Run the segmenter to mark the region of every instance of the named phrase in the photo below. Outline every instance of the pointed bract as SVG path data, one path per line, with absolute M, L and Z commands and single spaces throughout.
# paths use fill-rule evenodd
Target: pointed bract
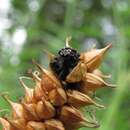
M 45 128 L 45 124 L 42 122 L 29 121 L 27 125 L 27 130 L 47 130 Z
M 95 69 L 99 67 L 107 50 L 110 48 L 111 48 L 112 44 L 108 44 L 105 48 L 101 49 L 94 49 L 88 52 L 84 53 L 81 54 L 80 59 L 83 60 L 86 65 L 88 71 L 91 72 Z
M 55 106 L 60 106 L 64 105 L 67 101 L 67 97 L 65 92 L 63 88 L 59 88 L 55 89 L 52 89 L 54 90 L 50 91 L 49 95 L 49 99 L 51 103 Z
M 98 104 L 88 96 L 87 95 L 75 90 L 71 90 L 67 92 L 68 100 L 68 104 L 73 106 L 77 108 L 79 108 L 83 106 L 90 105 L 94 105 L 100 108 L 104 108 L 104 106 L 99 104 Z
M 63 125 L 61 121 L 54 119 L 49 120 L 45 121 L 45 126 L 46 130 L 65 130 Z
M 38 115 L 40 119 L 45 119 L 43 120 L 47 119 L 50 119 L 55 116 L 56 112 L 55 109 L 50 102 L 46 101 L 39 101 L 36 106 L 36 110 L 37 114 Z
M 80 61 L 77 65 L 70 73 L 66 78 L 66 81 L 70 83 L 73 83 L 82 81 L 85 75 L 85 74 L 87 71 L 85 64 L 84 64 L 81 62 Z

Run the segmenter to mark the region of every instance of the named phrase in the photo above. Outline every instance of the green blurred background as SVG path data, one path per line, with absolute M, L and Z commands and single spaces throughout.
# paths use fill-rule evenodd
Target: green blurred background
M 108 74 L 112 74 L 112 79 L 108 82 L 117 83 L 117 89 L 103 89 L 96 93 L 98 97 L 102 98 L 102 101 L 100 103 L 104 104 L 108 107 L 104 110 L 97 110 L 97 117 L 101 124 L 101 127 L 97 130 L 130 130 L 130 86 L 129 88 L 130 80 L 130 0 L 0 0 L 0 92 L 4 92 L 8 91 L 12 100 L 19 100 L 22 95 L 23 97 L 23 90 L 20 86 L 18 79 L 19 76 L 28 74 L 28 72 L 35 69 L 32 63 L 32 59 L 36 59 L 40 63 L 47 67 L 48 63 L 47 55 L 43 51 L 43 49 L 46 49 L 54 53 L 55 53 L 61 48 L 65 45 L 65 38 L 68 36 L 72 36 L 72 46 L 80 51 L 88 51 L 95 43 L 98 48 L 104 47 L 108 42 L 112 42 L 113 47 L 107 54 L 101 68 L 103 72 Z M 0 97 L 0 114 L 2 115 L 8 112 L 9 105 Z M 89 130 L 86 128 L 82 128 L 82 130 Z M 1 109 L 5 109 L 5 111 L 1 111 Z

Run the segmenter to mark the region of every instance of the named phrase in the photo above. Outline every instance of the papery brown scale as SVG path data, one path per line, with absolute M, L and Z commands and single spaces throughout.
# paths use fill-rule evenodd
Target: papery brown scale
M 36 106 L 36 110 L 37 114 L 38 115 L 40 119 L 45 119 L 43 120 L 48 119 L 49 119 L 55 116 L 56 112 L 54 107 L 52 106 L 50 102 L 46 101 L 39 101 Z
M 102 73 L 99 69 L 96 69 L 91 73 L 101 78 L 111 78 L 111 76 L 112 75 L 108 74 L 107 75 Z
M 11 105 L 12 103 L 13 112 L 12 110 L 12 115 L 13 119 L 24 118 L 25 114 L 25 112 L 22 105 L 17 103 L 13 103 L 12 101 Z
M 102 78 L 98 77 L 98 76 L 91 73 L 86 73 L 86 76 L 84 80 L 81 84 L 80 91 L 84 93 L 89 93 L 89 91 L 95 91 L 100 88 L 107 87 L 111 87 L 112 88 L 117 86 L 113 84 L 109 84 L 105 82 Z
M 12 109 L 12 115 L 13 119 L 24 118 L 25 112 L 23 106 L 19 103 L 14 102 L 9 99 L 6 95 L 3 95 L 3 98 L 8 102 Z
M 34 72 L 33 76 L 34 82 L 35 80 L 34 94 L 35 99 L 38 101 L 44 98 L 46 99 L 47 97 L 46 92 L 42 89 L 41 84 L 41 80 Z
M 84 122 L 72 123 L 68 125 L 68 122 L 66 122 L 65 127 L 67 130 L 78 130 L 80 128 L 84 128 L 82 127 L 87 128 L 98 128 L 99 126 L 99 124 L 95 123 L 92 124 Z
M 73 107 L 67 106 L 63 106 L 61 109 L 59 116 L 59 119 L 64 123 L 68 122 L 68 125 L 72 123 L 77 123 L 82 121 L 86 121 L 86 119 L 81 112 L 77 109 Z
M 44 92 L 41 86 L 41 83 L 36 83 L 36 85 L 34 89 L 34 96 L 37 101 L 41 100 L 43 98 L 47 99 L 47 97 L 46 92 Z
M 36 102 L 36 100 L 34 96 L 34 89 L 27 87 L 22 80 L 23 77 L 20 77 L 19 79 L 21 84 L 25 91 L 25 96 L 24 94 L 23 102 L 27 103 L 31 103 Z M 23 78 L 27 78 L 29 77 L 25 77 Z
M 66 81 L 70 83 L 78 82 L 82 81 L 82 80 L 85 75 L 86 70 L 87 71 L 85 64 L 80 61 L 77 65 L 75 68 L 74 66 L 74 68 L 66 78 Z
M 108 44 L 105 48 L 101 49 L 94 49 L 90 51 L 85 53 L 81 53 L 80 59 L 83 60 L 86 65 L 88 73 L 89 72 L 91 72 L 95 69 L 99 67 L 102 62 L 104 56 L 106 52 L 110 47 L 111 49 L 112 44 Z
M 25 119 L 29 121 L 31 121 L 29 120 L 39 121 L 40 119 L 37 114 L 36 109 L 36 104 L 30 104 L 22 103 L 24 109 L 26 114 L 25 115 Z
M 46 120 L 45 122 L 45 126 L 46 130 L 65 130 L 65 129 L 61 121 L 60 120 L 52 119 L 50 120 Z
M 60 106 L 64 105 L 67 101 L 67 97 L 64 89 L 62 88 L 56 88 L 58 89 L 53 89 L 53 90 L 49 92 L 49 99 L 51 103 L 55 106 Z
M 73 106 L 77 108 L 79 108 L 83 106 L 90 105 L 94 105 L 100 108 L 104 108 L 104 106 L 103 106 L 99 104 L 98 104 L 87 95 L 75 90 L 70 90 L 67 92 L 68 100 L 68 104 Z
M 46 92 L 50 92 L 52 89 L 62 87 L 61 84 L 57 78 L 50 72 L 42 67 L 41 68 L 41 64 L 40 66 L 37 62 L 33 61 L 34 64 L 40 69 L 41 73 L 41 85 L 44 91 L 45 89 Z
M 3 129 L 4 130 L 16 130 L 12 127 L 14 126 L 10 126 L 12 125 L 5 119 L 0 117 L 0 121 L 2 125 Z
M 25 129 L 30 130 L 47 130 L 45 128 L 45 124 L 42 122 L 29 121 L 27 125 L 27 128 Z
M 7 119 L 7 120 L 11 125 L 13 129 L 14 127 L 14 130 L 26 130 L 26 123 L 25 119 L 21 119 L 23 118 L 19 119 Z

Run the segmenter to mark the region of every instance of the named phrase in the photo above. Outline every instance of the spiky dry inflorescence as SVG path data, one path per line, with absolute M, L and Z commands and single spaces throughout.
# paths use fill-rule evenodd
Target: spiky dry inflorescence
M 100 108 L 104 108 L 104 106 L 99 104 L 95 102 L 93 97 L 90 95 L 98 89 L 105 87 L 114 87 L 114 85 L 106 83 L 103 79 L 111 76 L 107 75 L 103 75 L 101 71 L 97 69 L 99 67 L 106 52 L 111 46 L 111 44 L 107 45 L 104 49 L 93 49 L 87 52 L 84 52 L 80 54 L 75 50 L 70 47 L 69 42 L 70 38 L 68 38 L 66 42 L 66 47 L 60 50 L 58 54 L 55 56 L 48 52 L 47 53 L 50 59 L 50 71 L 44 68 L 40 65 L 34 61 L 32 62 L 38 67 L 39 71 L 32 72 L 32 77 L 27 79 L 32 79 L 35 83 L 35 87 L 27 87 L 23 81 L 23 79 L 28 77 L 20 77 L 20 82 L 23 87 L 25 91 L 25 95 L 23 99 L 18 103 L 11 101 L 7 96 L 3 96 L 8 102 L 12 108 L 12 113 L 11 117 L 0 117 L 0 121 L 3 127 L 3 130 L 77 130 L 78 128 L 85 127 L 95 128 L 100 125 L 95 121 L 90 120 L 90 118 L 84 116 L 84 115 L 80 108 L 85 106 L 92 105 Z

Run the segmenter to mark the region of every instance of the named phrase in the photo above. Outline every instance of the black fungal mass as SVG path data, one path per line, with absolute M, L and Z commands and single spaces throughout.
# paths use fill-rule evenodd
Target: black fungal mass
M 66 77 L 72 70 L 77 64 L 79 61 L 80 54 L 74 49 L 73 49 L 69 47 L 64 47 L 66 48 L 63 48 L 59 51 L 57 56 L 50 62 L 50 66 L 51 68 L 56 74 L 60 80 L 65 81 Z

